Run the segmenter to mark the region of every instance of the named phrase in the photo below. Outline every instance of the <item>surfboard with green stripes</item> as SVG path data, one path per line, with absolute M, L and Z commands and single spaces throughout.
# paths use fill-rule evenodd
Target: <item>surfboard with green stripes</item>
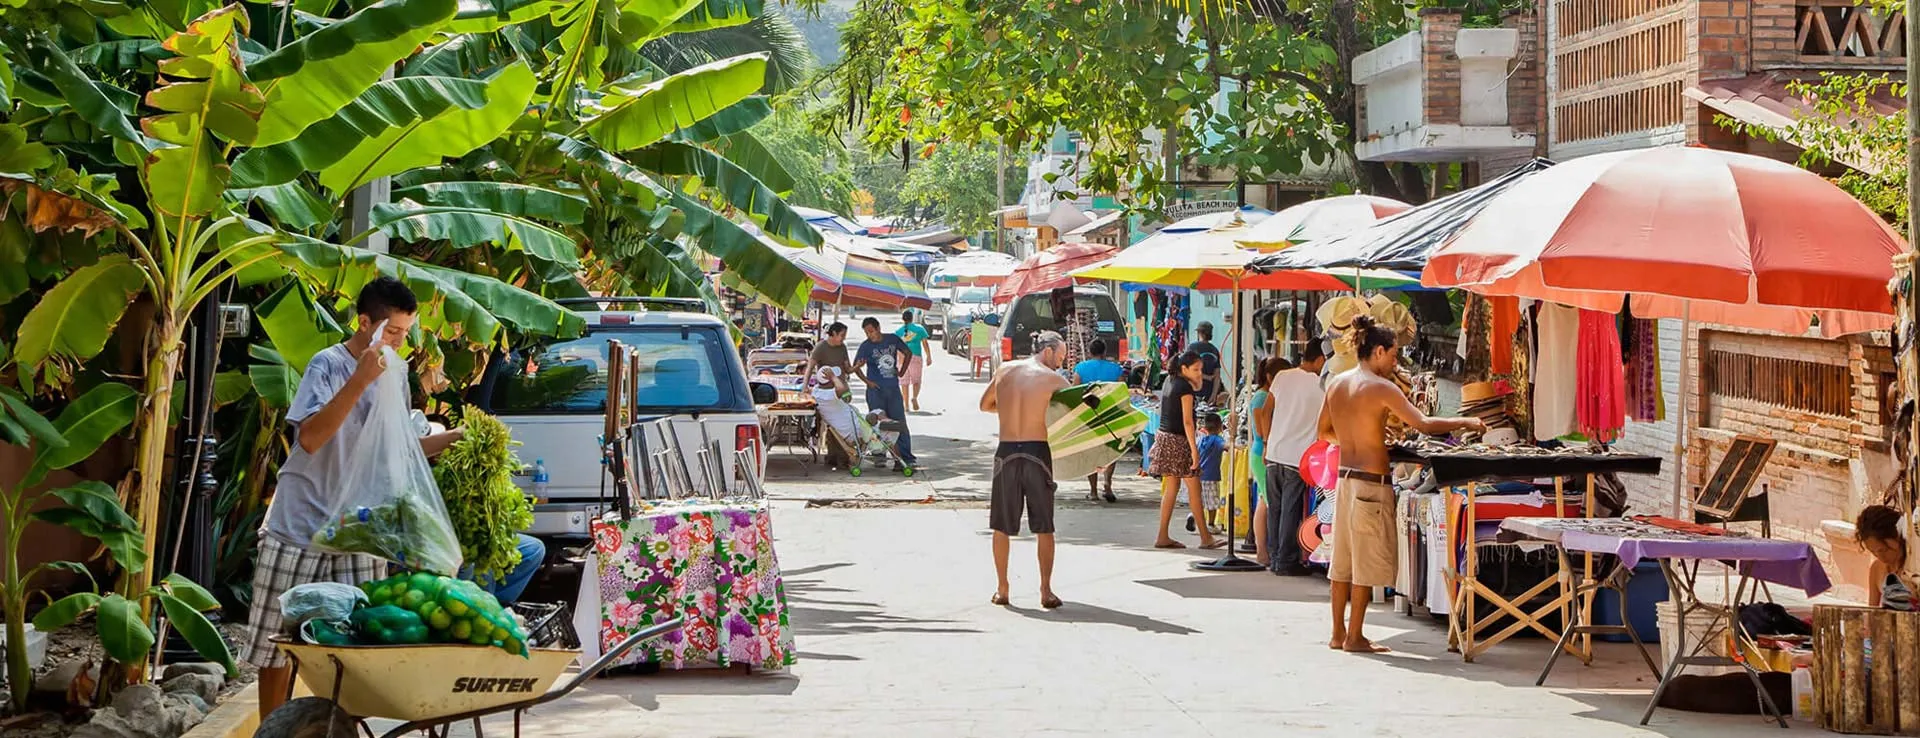
M 1056 391 L 1051 398 L 1047 412 L 1048 436 L 1055 480 L 1070 480 L 1083 478 L 1100 468 L 1117 460 L 1137 442 L 1138 435 L 1148 424 L 1147 415 L 1132 405 L 1126 385 L 1115 382 L 1076 385 Z

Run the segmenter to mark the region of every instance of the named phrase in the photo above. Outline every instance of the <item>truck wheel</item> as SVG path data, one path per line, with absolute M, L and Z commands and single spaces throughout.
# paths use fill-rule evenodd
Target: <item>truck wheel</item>
M 267 716 L 254 734 L 254 738 L 356 738 L 356 720 L 328 699 L 319 697 L 303 697 L 286 702 Z

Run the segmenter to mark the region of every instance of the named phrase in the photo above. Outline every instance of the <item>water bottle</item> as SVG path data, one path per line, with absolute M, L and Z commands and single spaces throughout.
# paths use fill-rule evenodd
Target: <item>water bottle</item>
M 544 501 L 547 497 L 547 492 L 550 478 L 543 459 L 536 459 L 532 474 L 532 495 L 535 499 Z

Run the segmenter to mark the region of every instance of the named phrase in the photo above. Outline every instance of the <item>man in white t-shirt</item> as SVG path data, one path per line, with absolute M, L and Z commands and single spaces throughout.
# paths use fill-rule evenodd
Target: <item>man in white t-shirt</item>
M 1311 573 L 1305 564 L 1298 538 L 1309 488 L 1299 469 L 1300 459 L 1317 438 L 1319 417 L 1325 397 L 1320 372 L 1327 360 L 1323 341 L 1313 340 L 1302 349 L 1299 366 L 1276 374 L 1269 389 L 1273 410 L 1269 435 L 1266 441 L 1267 504 L 1271 512 L 1265 519 L 1270 561 L 1264 562 L 1274 574 L 1282 576 L 1302 576 Z

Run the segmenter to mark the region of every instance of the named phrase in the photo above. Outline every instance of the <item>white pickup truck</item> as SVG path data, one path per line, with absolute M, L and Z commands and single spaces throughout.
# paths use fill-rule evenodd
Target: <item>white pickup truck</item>
M 516 451 L 526 468 L 516 481 L 532 495 L 532 466 L 540 461 L 550 477 L 543 496 L 536 496 L 531 534 L 549 542 L 549 551 L 590 539 L 592 521 L 613 506 L 613 482 L 603 458 L 609 340 L 638 349 L 638 420 L 667 419 L 690 469 L 698 469 L 697 450 L 717 444 L 724 453 L 753 449 L 762 473 L 766 459 L 754 403 L 774 401 L 774 387 L 750 384 L 724 321 L 705 313 L 700 301 L 653 298 L 584 298 L 558 301 L 582 312 L 588 328 L 582 337 L 517 348 L 491 366 L 475 404 L 501 418 L 521 445 Z M 665 496 L 647 483 L 638 460 L 629 459 L 628 474 L 636 497 Z M 725 484 L 730 491 L 742 483 L 738 468 L 726 463 Z

